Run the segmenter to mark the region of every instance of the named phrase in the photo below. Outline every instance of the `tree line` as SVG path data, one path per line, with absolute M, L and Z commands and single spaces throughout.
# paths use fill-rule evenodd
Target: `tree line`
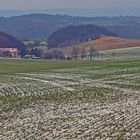
M 56 49 L 45 49 L 45 50 L 43 49 L 33 48 L 30 50 L 28 50 L 28 55 L 34 56 L 38 58 L 50 60 L 77 60 L 79 59 L 84 60 L 88 60 L 86 59 L 92 60 L 97 57 L 97 58 L 99 57 L 103 57 L 103 53 L 102 55 L 99 51 L 96 50 L 94 46 L 91 46 L 89 50 L 87 52 L 84 48 L 74 47 L 72 48 L 70 54 L 66 56 L 63 51 Z

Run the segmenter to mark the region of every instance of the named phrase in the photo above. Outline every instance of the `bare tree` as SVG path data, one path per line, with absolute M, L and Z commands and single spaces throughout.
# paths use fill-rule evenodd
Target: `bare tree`
M 95 57 L 96 57 L 96 51 L 94 47 L 92 46 L 90 49 L 90 60 L 94 59 L 92 58 Z
M 52 55 L 51 52 L 47 51 L 44 55 L 45 60 L 46 59 L 50 59 L 51 60 L 52 59 Z
M 53 59 L 57 59 L 56 60 L 59 58 L 58 53 L 58 51 L 56 50 L 52 50 L 51 52 Z
M 54 59 L 59 60 L 57 59 L 61 60 L 65 60 L 65 56 L 63 52 L 59 50 L 55 50 L 57 49 L 53 50 L 45 50 L 47 51 L 43 53 L 43 58 L 48 59 Z
M 51 52 L 53 59 L 57 59 L 56 60 L 58 59 L 63 60 L 65 59 L 65 56 L 63 52 L 59 50 L 55 50 L 51 51 Z
M 86 56 L 86 52 L 84 48 L 83 47 L 80 51 L 82 61 Z
M 76 60 L 77 60 L 78 56 L 80 53 L 79 47 L 73 47 L 71 53 L 72 57 Z

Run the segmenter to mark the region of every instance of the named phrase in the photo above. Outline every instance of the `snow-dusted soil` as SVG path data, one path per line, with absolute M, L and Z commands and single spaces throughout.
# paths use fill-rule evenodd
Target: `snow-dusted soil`
M 12 95 L 20 97 L 42 96 L 47 98 L 40 98 L 40 100 L 30 103 L 18 111 L 13 111 L 12 109 L 4 110 L 10 103 L 4 104 L 2 100 L 0 100 L 0 140 L 71 140 L 83 140 L 87 139 L 92 140 L 139 140 L 140 138 L 140 67 L 136 67 L 127 69 L 94 69 L 91 67 L 80 69 L 72 69 L 38 73 L 21 73 L 14 75 L 10 75 L 0 76 L 0 97 L 7 96 L 11 97 Z M 66 96 L 63 100 L 60 99 Z

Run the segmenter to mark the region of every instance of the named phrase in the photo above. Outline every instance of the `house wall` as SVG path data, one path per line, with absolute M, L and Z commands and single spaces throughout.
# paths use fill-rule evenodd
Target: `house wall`
M 3 53 L 8 51 L 9 52 L 10 52 L 12 57 L 18 57 L 20 52 L 17 48 L 0 48 L 0 54 L 4 54 Z

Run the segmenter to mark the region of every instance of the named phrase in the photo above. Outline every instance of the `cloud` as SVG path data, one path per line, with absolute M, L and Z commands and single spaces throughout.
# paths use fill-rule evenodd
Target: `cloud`
M 25 10 L 32 9 L 44 9 L 67 8 L 86 8 L 84 9 L 91 8 L 89 9 L 96 8 L 96 9 L 103 8 L 117 8 L 136 7 L 140 7 L 140 0 L 0 0 L 0 9 L 27 9 Z

